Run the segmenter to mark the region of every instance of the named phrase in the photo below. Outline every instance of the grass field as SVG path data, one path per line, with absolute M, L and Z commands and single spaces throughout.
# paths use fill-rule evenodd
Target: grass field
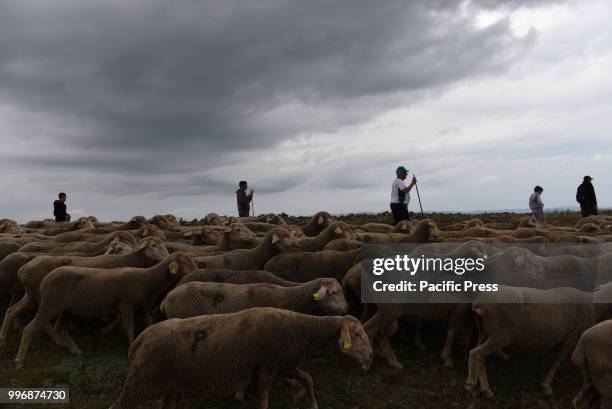
M 406 369 L 399 371 L 388 368 L 380 358 L 376 359 L 369 373 L 362 372 L 355 362 L 329 352 L 322 352 L 312 357 L 303 368 L 312 375 L 320 409 L 340 409 L 463 408 L 469 405 L 463 390 L 466 373 L 467 350 L 459 346 L 454 350 L 455 370 L 441 369 L 437 356 L 443 343 L 443 328 L 434 324 L 424 327 L 424 340 L 430 351 L 422 353 L 413 346 L 414 331 L 406 324 L 393 339 L 393 345 Z M 105 409 L 109 407 L 122 385 L 127 368 L 127 338 L 118 331 L 110 335 L 102 336 L 99 331 L 103 324 L 95 320 L 77 319 L 71 332 L 84 353 L 81 357 L 70 355 L 65 349 L 54 344 L 46 334 L 41 334 L 33 343 L 26 360 L 26 369 L 16 371 L 13 360 L 18 348 L 19 334 L 13 331 L 8 340 L 7 348 L 0 352 L 0 387 L 49 387 L 68 386 L 71 392 L 71 403 L 67 405 L 3 405 L 7 408 L 44 408 Z M 496 394 L 494 401 L 479 400 L 475 407 L 486 409 L 493 408 L 558 409 L 571 407 L 571 401 L 580 388 L 581 378 L 579 371 L 568 362 L 564 363 L 559 371 L 553 388 L 554 396 L 548 399 L 540 392 L 539 383 L 552 359 L 552 353 L 533 353 L 515 352 L 510 349 L 511 360 L 503 362 L 493 357 L 488 358 L 489 378 Z M 506 221 L 515 219 L 518 215 L 502 214 L 480 215 L 428 214 L 443 226 L 476 217 L 488 221 Z M 231 398 L 204 401 L 188 397 L 181 402 L 180 408 L 230 409 L 244 407 Z M 280 380 L 271 394 L 271 408 L 278 409 L 298 407 L 292 404 L 288 387 Z M 341 218 L 355 224 L 389 221 L 389 214 L 376 215 L 348 215 Z M 556 225 L 574 225 L 580 215 L 570 212 L 561 212 L 549 215 L 549 221 Z M 288 218 L 293 222 L 302 222 L 306 219 Z

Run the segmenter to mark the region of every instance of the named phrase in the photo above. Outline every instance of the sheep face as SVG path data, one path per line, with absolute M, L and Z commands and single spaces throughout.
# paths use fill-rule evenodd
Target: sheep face
M 161 229 L 168 230 L 172 230 L 176 227 L 178 223 L 175 223 L 167 218 L 167 216 L 160 215 L 156 215 L 147 221 L 148 224 L 152 224 L 157 226 Z
M 137 246 L 134 250 L 134 252 L 142 252 L 147 258 L 155 261 L 159 261 L 163 260 L 170 255 L 167 249 L 164 245 L 161 239 L 157 237 L 149 237 L 142 240 Z
M 0 233 L 2 233 L 23 234 L 24 232 L 20 225 L 16 222 L 12 220 L 8 219 L 4 219 L 0 225 Z
M 234 224 L 239 221 L 238 220 L 236 217 L 230 216 L 231 217 L 227 217 L 224 221 L 223 219 L 222 225 L 227 226 Z
M 141 237 L 145 238 L 148 237 L 157 237 L 163 240 L 167 239 L 166 238 L 165 234 L 162 232 L 160 228 L 155 225 L 149 224 L 147 224 L 142 228 Z
M 222 221 L 219 215 L 215 213 L 210 213 L 205 216 L 204 220 L 204 224 L 207 225 L 221 225 Z
M 179 226 L 180 224 L 178 221 L 178 220 L 175 215 L 171 214 L 166 214 L 165 216 L 168 221 L 175 226 Z
M 169 274 L 176 277 L 180 279 L 184 276 L 197 269 L 198 269 L 197 265 L 192 257 L 184 253 L 174 253 L 167 258 Z
M 247 245 L 256 243 L 257 239 L 256 234 L 241 223 L 233 223 L 229 228 L 224 231 L 224 234 L 228 234 L 230 242 L 242 245 L 247 243 Z
M 110 255 L 108 254 L 122 255 L 131 254 L 133 251 L 131 247 L 117 239 L 114 240 L 114 241 L 110 243 L 105 254 Z
M 599 226 L 593 223 L 585 223 L 578 229 L 578 233 L 595 233 L 599 232 L 600 228 Z
M 285 225 L 287 224 L 284 219 L 280 216 L 275 214 L 269 213 L 271 214 L 266 214 L 264 217 L 264 222 L 267 223 L 281 225 Z
M 410 221 L 404 220 L 402 221 L 401 221 L 394 227 L 393 231 L 398 232 L 405 234 L 411 234 L 414 230 L 413 224 Z
M 134 216 L 136 217 L 132 217 L 128 223 L 128 228 L 131 229 L 138 229 L 144 226 L 146 222 L 146 219 L 142 216 Z
M 341 285 L 334 279 L 321 279 L 321 285 L 317 291 L 312 295 L 316 303 L 316 312 L 320 315 L 345 315 L 348 310 L 348 305 L 342 291 Z
M 342 325 L 340 337 L 338 342 L 341 352 L 357 360 L 364 371 L 368 371 L 371 365 L 373 358 L 373 350 L 369 339 L 362 326 L 356 318 L 352 317 L 346 317 Z
M 97 223 L 100 221 L 94 216 L 88 216 L 88 219 L 93 223 Z
M 130 233 L 126 231 L 118 231 L 113 233 L 112 233 L 110 237 L 111 237 L 112 241 L 118 240 L 128 245 L 132 248 L 136 246 L 137 242 L 133 235 Z
M 281 228 L 277 228 L 268 233 L 267 240 L 270 240 L 271 243 L 278 251 L 283 252 L 298 251 L 301 247 L 301 241 L 290 233 L 287 229 Z
M 72 227 L 72 230 L 91 229 L 95 228 L 95 227 L 90 219 L 86 217 L 82 217 L 75 221 L 75 222 Z
M 305 237 L 304 231 L 299 227 L 297 226 L 291 226 L 287 228 L 290 232 L 292 234 L 297 238 L 300 238 Z
M 205 226 L 205 227 L 186 233 L 186 238 L 190 232 L 192 237 L 193 237 L 192 242 L 193 245 L 214 245 L 218 244 L 221 239 L 221 234 L 216 230 Z

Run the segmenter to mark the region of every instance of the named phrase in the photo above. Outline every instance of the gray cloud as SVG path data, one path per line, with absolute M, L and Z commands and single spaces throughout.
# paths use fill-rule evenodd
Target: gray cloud
M 20 134 L 7 137 L 28 141 L 0 155 L 11 169 L 27 168 L 33 182 L 52 186 L 55 179 L 69 177 L 74 188 L 115 195 L 152 193 L 162 197 L 198 195 L 204 192 L 226 192 L 245 163 L 258 174 L 258 192 L 278 193 L 296 186 L 297 182 L 318 184 L 314 174 L 343 167 L 330 161 L 324 165 L 291 169 L 258 168 L 259 158 L 281 142 L 315 134 L 335 132 L 344 127 L 364 123 L 393 108 L 408 105 L 466 79 L 503 72 L 524 56 L 538 40 L 535 31 L 517 38 L 506 18 L 481 30 L 474 26 L 474 17 L 482 7 L 519 7 L 543 2 L 478 0 L 466 8 L 454 1 L 258 1 L 144 1 L 11 0 L 0 2 L 0 105 L 10 105 L 19 115 L 8 113 L 4 121 L 10 129 L 21 129 Z M 319 185 L 325 187 L 341 183 L 341 178 L 332 177 Z M 365 177 L 355 187 L 374 184 L 374 178 Z M 214 170 L 234 166 L 237 171 L 224 174 Z M 460 130 L 449 127 L 442 134 L 449 135 Z M 30 130 L 23 121 L 38 124 Z

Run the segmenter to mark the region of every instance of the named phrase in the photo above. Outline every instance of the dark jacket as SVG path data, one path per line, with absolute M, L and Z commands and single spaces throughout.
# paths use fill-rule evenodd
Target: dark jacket
M 597 205 L 597 202 L 595 193 L 594 188 L 591 182 L 587 182 L 585 181 L 578 187 L 576 197 L 577 202 L 583 205 Z
M 53 204 L 54 208 L 54 214 L 56 223 L 57 222 L 65 222 L 67 213 L 66 214 L 67 208 L 67 207 L 65 203 L 63 203 L 59 200 L 55 200 Z
M 249 216 L 250 210 L 250 203 L 252 199 L 253 195 L 249 194 L 247 195 L 245 190 L 241 189 L 236 190 L 237 200 L 238 212 L 240 217 L 245 217 Z

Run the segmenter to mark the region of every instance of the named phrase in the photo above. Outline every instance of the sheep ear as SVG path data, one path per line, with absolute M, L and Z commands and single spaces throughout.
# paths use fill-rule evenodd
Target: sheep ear
M 339 342 L 342 351 L 347 351 L 351 349 L 352 345 L 350 333 L 350 328 L 349 323 L 345 323 L 342 327 Z
M 318 301 L 322 300 L 325 296 L 327 291 L 327 287 L 323 285 L 318 291 L 313 294 L 313 296 L 314 300 Z
M 323 216 L 319 216 L 317 223 L 319 225 L 323 224 L 324 218 L 323 220 Z
M 343 233 L 343 231 L 341 227 L 336 227 L 335 232 L 335 233 L 339 235 Z
M 516 257 L 514 261 L 515 265 L 520 266 L 522 266 L 525 262 L 525 257 L 524 255 L 520 255 Z
M 111 254 L 113 251 L 114 250 L 113 245 L 109 245 L 105 253 L 103 254 L 107 255 Z
M 169 270 L 170 274 L 175 275 L 178 273 L 179 269 L 178 263 L 176 261 L 172 261 L 169 265 Z
M 194 231 L 188 231 L 184 233 L 183 236 L 184 237 L 193 237 L 194 233 Z
M 278 235 L 274 234 L 272 237 L 272 244 L 275 244 L 280 241 L 280 239 Z

